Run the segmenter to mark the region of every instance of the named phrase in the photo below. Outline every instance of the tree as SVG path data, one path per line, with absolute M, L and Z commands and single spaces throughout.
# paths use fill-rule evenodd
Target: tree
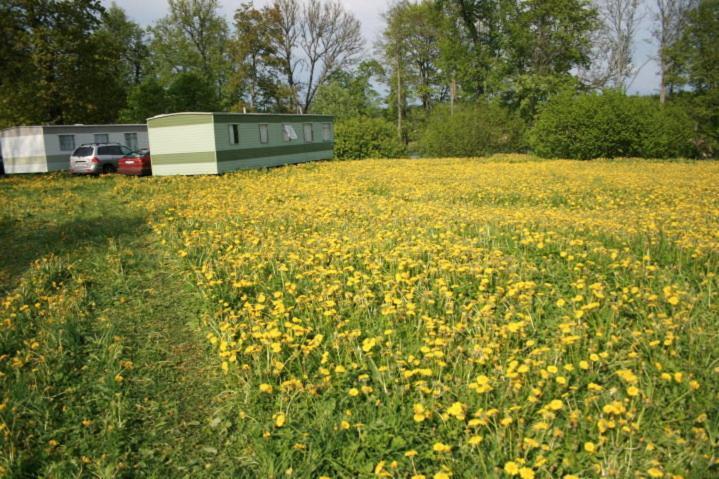
M 673 83 L 670 78 L 675 67 L 670 50 L 673 45 L 677 42 L 683 33 L 686 22 L 687 12 L 696 4 L 695 0 L 656 0 L 656 23 L 653 34 L 658 43 L 658 54 L 660 81 L 659 89 L 660 99 L 660 103 L 664 104 L 666 100 L 668 86 L 670 91 L 673 90 Z
M 588 65 L 591 45 L 589 33 L 596 28 L 596 12 L 589 2 L 584 0 L 530 0 L 523 2 L 517 2 L 516 7 L 507 12 L 507 28 L 508 60 L 507 71 L 513 73 L 540 75 L 566 75 L 576 67 Z
M 271 45 L 280 64 L 295 105 L 305 111 L 309 110 L 319 87 L 334 73 L 350 67 L 356 63 L 358 54 L 362 51 L 363 43 L 359 21 L 336 0 L 329 0 L 323 3 L 319 0 L 307 0 L 304 4 L 297 0 L 275 0 L 272 12 L 268 12 L 268 16 L 274 23 L 270 29 L 272 35 Z M 299 77 L 301 72 L 307 80 L 302 82 Z
M 191 72 L 204 76 L 214 89 L 214 97 L 219 97 L 222 93 L 227 77 L 227 71 L 229 64 L 226 50 L 228 35 L 227 22 L 218 14 L 219 6 L 218 0 L 169 0 L 170 14 L 157 22 L 152 29 L 153 39 L 151 43 L 152 60 L 162 85 L 170 85 L 175 75 L 184 72 Z
M 668 52 L 675 70 L 672 79 L 677 85 L 686 84 L 692 89 L 686 101 L 695 122 L 699 137 L 697 147 L 704 157 L 715 157 L 719 148 L 719 0 L 702 0 L 687 12 L 685 28 L 681 36 Z
M 278 31 L 277 10 L 271 7 L 266 7 L 261 10 L 254 8 L 251 3 L 244 3 L 235 11 L 235 34 L 230 45 L 230 56 L 232 60 L 232 69 L 228 84 L 232 101 L 237 109 L 248 108 L 253 111 L 283 111 L 289 109 L 288 98 L 288 89 L 283 87 L 281 80 L 281 63 L 278 59 L 278 53 L 271 40 L 279 35 Z
M 0 123 L 7 124 L 29 123 L 86 123 L 114 121 L 125 100 L 125 89 L 115 69 L 116 57 L 115 45 L 107 42 L 106 36 L 98 34 L 104 9 L 98 0 L 78 0 L 71 2 L 52 0 L 6 0 L 0 5 L 3 45 L 1 56 L 4 62 L 0 72 L 0 84 L 3 92 L 13 92 L 12 96 L 3 94 L 0 104 Z
M 719 0 L 701 0 L 695 7 L 687 11 L 686 24 L 681 36 L 672 47 L 670 53 L 677 66 L 683 82 L 690 85 L 696 93 L 703 94 L 719 91 Z
M 525 121 L 532 122 L 538 107 L 554 95 L 568 88 L 574 89 L 578 86 L 573 71 L 589 66 L 591 47 L 591 34 L 597 27 L 597 12 L 587 0 L 531 0 L 524 2 L 517 2 L 511 7 L 505 2 L 503 15 L 506 35 L 504 61 L 495 69 L 502 74 L 493 89 L 511 109 L 519 112 Z
M 595 74 L 595 83 L 599 86 L 610 86 L 621 91 L 626 91 L 633 81 L 638 69 L 634 63 L 633 54 L 634 45 L 641 18 L 638 9 L 640 0 L 598 0 L 596 4 L 602 23 L 597 39 L 597 56 L 594 60 L 595 66 L 598 70 Z
M 141 82 L 144 71 L 145 64 L 149 56 L 149 51 L 146 39 L 146 32 L 136 23 L 128 19 L 125 11 L 113 2 L 110 7 L 102 16 L 102 24 L 98 33 L 105 36 L 105 40 L 119 58 L 121 73 L 126 83 L 130 85 L 136 85 Z
M 476 98 L 491 91 L 493 86 L 502 75 L 499 66 L 503 64 L 503 48 L 506 44 L 505 13 L 516 7 L 516 0 L 436 0 L 445 18 L 442 28 L 444 34 L 440 41 L 441 54 L 439 61 L 445 71 L 449 72 L 459 83 L 466 96 Z
M 387 25 L 383 33 L 379 46 L 389 72 L 389 78 L 393 79 L 398 77 L 407 90 L 404 95 L 411 94 L 416 96 L 425 110 L 429 110 L 433 102 L 440 100 L 447 94 L 448 82 L 438 64 L 440 53 L 440 39 L 442 35 L 442 16 L 433 3 L 428 0 L 415 4 L 402 0 L 391 7 L 386 15 Z M 389 81 L 392 88 L 396 88 L 394 81 Z
M 159 114 L 168 113 L 170 109 L 167 93 L 154 76 L 147 76 L 140 84 L 133 86 L 128 95 L 127 104 L 126 108 L 121 111 L 120 120 L 124 122 L 137 123 L 144 123 L 146 119 Z
M 168 104 L 171 110 L 175 112 L 200 111 L 214 111 L 218 109 L 218 103 L 214 86 L 210 80 L 197 72 L 183 72 L 176 75 L 167 90 Z
M 361 63 L 355 72 L 340 71 L 333 74 L 326 83 L 320 86 L 310 111 L 313 113 L 333 115 L 339 120 L 357 117 L 375 117 L 380 115 L 379 95 L 373 87 L 371 81 L 373 77 L 379 77 L 384 73 L 380 64 L 376 61 L 366 61 Z

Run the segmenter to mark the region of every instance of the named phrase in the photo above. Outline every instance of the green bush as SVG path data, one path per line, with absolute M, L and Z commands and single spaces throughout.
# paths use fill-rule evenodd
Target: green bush
M 661 106 L 655 98 L 627 96 L 618 92 L 609 91 L 599 94 L 578 94 L 567 92 L 555 97 L 541 110 L 529 135 L 530 146 L 537 155 L 544 157 L 555 157 L 581 159 L 627 157 L 667 158 L 672 157 L 692 157 L 696 155 L 693 139 L 694 130 L 692 121 L 684 109 L 670 104 Z
M 397 137 L 397 130 L 393 124 L 383 119 L 366 117 L 358 117 L 339 121 L 335 124 L 335 143 L 334 150 L 336 158 L 341 159 L 388 158 L 396 158 L 405 155 L 405 147 Z
M 456 156 L 460 157 L 481 156 L 506 152 L 515 152 L 523 149 L 524 124 L 519 116 L 496 104 L 483 103 L 478 105 L 466 105 L 455 108 L 454 114 L 447 107 L 438 107 L 431 113 L 419 141 L 419 147 L 423 156 Z

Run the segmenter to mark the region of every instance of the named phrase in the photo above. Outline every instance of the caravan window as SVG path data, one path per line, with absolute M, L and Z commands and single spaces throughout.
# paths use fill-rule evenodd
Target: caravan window
M 59 145 L 61 151 L 73 151 L 75 148 L 75 144 L 74 135 L 59 135 Z
M 260 143 L 262 144 L 266 144 L 269 142 L 268 129 L 268 125 L 266 124 L 260 124 L 259 127 L 259 135 Z
M 228 126 L 229 140 L 230 144 L 239 144 L 239 125 L 237 124 L 230 124 Z
M 305 142 L 312 142 L 314 141 L 313 134 L 313 128 L 312 124 L 305 124 L 303 125 L 304 131 L 304 138 Z
M 94 142 L 97 143 L 108 143 L 109 141 L 109 135 L 107 134 L 95 134 L 94 137 Z
M 331 141 L 331 128 L 330 124 L 323 124 L 322 128 L 323 136 L 323 141 L 327 142 Z
M 293 140 L 297 140 L 298 136 L 292 125 L 284 124 L 283 127 L 283 137 L 284 141 L 288 142 Z
M 138 148 L 138 142 L 137 133 L 125 133 L 124 135 L 125 139 L 125 143 L 132 151 L 136 151 Z

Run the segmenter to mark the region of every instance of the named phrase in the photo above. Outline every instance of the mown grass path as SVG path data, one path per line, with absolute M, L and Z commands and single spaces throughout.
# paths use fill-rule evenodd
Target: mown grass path
M 148 235 L 144 235 L 128 243 L 125 251 L 143 251 L 142 255 L 115 257 L 116 267 L 115 288 L 110 293 L 106 314 L 111 315 L 118 336 L 122 337 L 127 359 L 132 361 L 133 366 L 126 379 L 123 399 L 127 409 L 123 450 L 129 475 L 135 477 L 178 477 L 186 474 L 192 475 L 205 467 L 205 457 L 217 448 L 207 443 L 203 433 L 211 405 L 210 397 L 219 387 L 215 376 L 216 366 L 209 370 L 204 349 L 200 345 L 194 326 L 199 316 L 198 305 L 193 292 Z

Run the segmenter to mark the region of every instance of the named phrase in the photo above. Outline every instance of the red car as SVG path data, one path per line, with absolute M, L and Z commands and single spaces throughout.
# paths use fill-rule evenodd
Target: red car
M 151 175 L 151 163 L 150 150 L 144 149 L 122 157 L 118 162 L 118 173 L 128 175 L 136 175 L 138 176 Z

